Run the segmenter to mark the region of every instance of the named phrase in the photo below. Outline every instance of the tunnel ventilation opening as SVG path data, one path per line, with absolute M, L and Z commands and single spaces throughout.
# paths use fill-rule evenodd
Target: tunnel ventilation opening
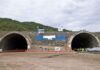
M 77 51 L 83 51 L 81 50 L 86 51 L 87 47 L 88 48 L 98 47 L 99 45 L 97 40 L 93 35 L 86 33 L 81 33 L 77 35 L 73 38 L 71 45 L 72 50 Z
M 10 34 L 4 37 L 4 38 L 1 42 L 3 52 L 4 51 L 8 51 L 6 52 L 11 51 L 18 51 L 16 52 L 20 51 L 24 51 L 27 50 L 27 45 L 28 47 L 26 39 L 21 35 L 16 33 L 12 33 L 14 34 Z

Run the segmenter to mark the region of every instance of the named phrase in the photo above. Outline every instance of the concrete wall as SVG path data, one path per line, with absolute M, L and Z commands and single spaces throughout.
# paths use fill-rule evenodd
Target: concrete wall
M 83 37 L 84 39 L 85 37 L 88 38 L 89 35 L 89 38 L 94 38 L 92 39 L 94 40 L 95 39 L 98 43 L 99 44 L 94 46 L 99 46 L 100 46 L 99 43 L 100 45 L 100 41 L 98 40 L 100 40 L 100 36 L 99 33 L 95 33 L 85 32 L 58 32 L 44 33 L 41 35 L 65 35 L 66 41 L 46 41 L 48 40 L 42 41 L 36 41 L 34 38 L 36 34 L 37 36 L 37 33 L 29 32 L 15 32 L 17 31 L 9 32 L 2 32 L 4 31 L 0 32 L 0 47 L 2 50 L 2 47 L 6 46 L 3 44 L 11 44 L 9 43 L 5 43 L 10 41 L 13 42 L 11 41 L 16 41 L 11 39 L 16 39 L 18 38 L 16 38 L 9 39 L 9 34 L 10 35 L 14 33 L 16 34 L 15 38 L 16 37 L 19 37 L 17 35 L 19 35 L 23 37 L 23 39 L 24 37 L 27 43 L 27 49 L 25 50 L 29 49 L 27 50 L 33 50 L 31 49 L 35 50 L 33 49 L 37 50 L 44 49 L 42 48 L 48 49 L 49 47 L 49 50 L 54 50 L 54 47 L 61 47 L 61 50 L 66 51 L 72 50 L 72 42 L 74 38 L 80 34 L 82 34 L 82 37 L 80 36 L 78 37 L 81 38 Z M 81 33 L 86 33 L 84 35 Z M 11 45 L 7 47 L 13 46 Z M 15 47 L 11 48 L 11 51 L 13 48 Z M 21 39 L 22 38 L 19 39 L 20 41 Z M 7 42 L 8 39 L 10 40 L 8 41 Z M 89 41 L 87 42 L 91 43 Z M 91 39 L 88 39 L 88 41 L 89 40 Z M 18 42 L 17 40 L 16 42 Z M 92 45 L 94 45 L 93 43 Z M 6 38 L 7 36 L 7 39 Z M 94 44 L 94 41 L 93 42 Z

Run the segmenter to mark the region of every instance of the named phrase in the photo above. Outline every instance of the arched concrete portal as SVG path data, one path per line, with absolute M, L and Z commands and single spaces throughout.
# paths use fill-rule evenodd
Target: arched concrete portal
M 72 40 L 71 43 L 71 49 L 73 50 L 77 50 L 79 48 L 87 48 L 98 47 L 99 45 L 99 43 L 97 39 L 94 35 L 87 33 L 80 33 L 76 35 L 75 35 Z
M 24 51 L 28 49 L 28 43 L 26 38 L 22 35 L 18 33 L 11 33 L 3 37 L 3 39 L 1 41 L 1 47 L 3 51 L 11 51 L 15 50 L 19 51 L 21 51 L 19 50 Z

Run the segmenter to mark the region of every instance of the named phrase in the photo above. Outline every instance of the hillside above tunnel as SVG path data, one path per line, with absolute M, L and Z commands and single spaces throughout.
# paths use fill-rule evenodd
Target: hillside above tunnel
M 36 22 L 22 22 L 14 20 L 7 18 L 0 18 L 0 31 L 31 31 L 36 32 L 38 28 L 43 29 L 45 29 L 46 32 L 58 31 L 58 29 L 56 28 L 44 25 L 41 24 Z M 70 31 L 65 29 L 63 31 L 65 32 Z

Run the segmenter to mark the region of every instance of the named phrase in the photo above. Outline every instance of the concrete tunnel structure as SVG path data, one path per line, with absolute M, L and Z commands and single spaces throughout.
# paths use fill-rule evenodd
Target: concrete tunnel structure
M 77 51 L 77 49 L 82 48 L 86 49 L 87 48 L 99 47 L 100 46 L 99 43 L 99 39 L 94 35 L 89 33 L 83 32 L 81 33 L 75 34 L 71 37 L 69 42 L 69 46 L 71 50 Z
M 6 34 L 1 38 L 0 43 L 0 49 L 3 49 L 1 50 L 5 52 L 6 51 L 11 51 L 15 50 L 20 51 L 21 50 L 25 51 L 29 49 L 32 49 L 32 46 L 30 46 L 34 44 L 29 43 L 32 41 L 29 41 L 33 39 L 30 39 L 29 35 L 23 33 L 17 32 L 11 32 L 7 34 Z M 66 50 L 74 50 L 75 51 L 79 48 L 86 48 L 99 47 L 100 45 L 99 46 L 100 43 L 98 38 L 93 34 L 85 32 L 79 32 L 81 33 L 76 33 L 72 34 L 68 37 L 69 39 L 67 42 L 67 43 L 68 46 L 66 47 L 71 48 Z M 64 46 L 63 48 L 65 48 Z M 66 42 L 65 43 L 66 45 Z
M 30 45 L 27 37 L 19 33 L 10 33 L 6 35 L 1 39 L 0 46 L 3 52 L 4 51 L 16 51 L 14 50 L 19 51 L 24 51 L 30 48 Z

